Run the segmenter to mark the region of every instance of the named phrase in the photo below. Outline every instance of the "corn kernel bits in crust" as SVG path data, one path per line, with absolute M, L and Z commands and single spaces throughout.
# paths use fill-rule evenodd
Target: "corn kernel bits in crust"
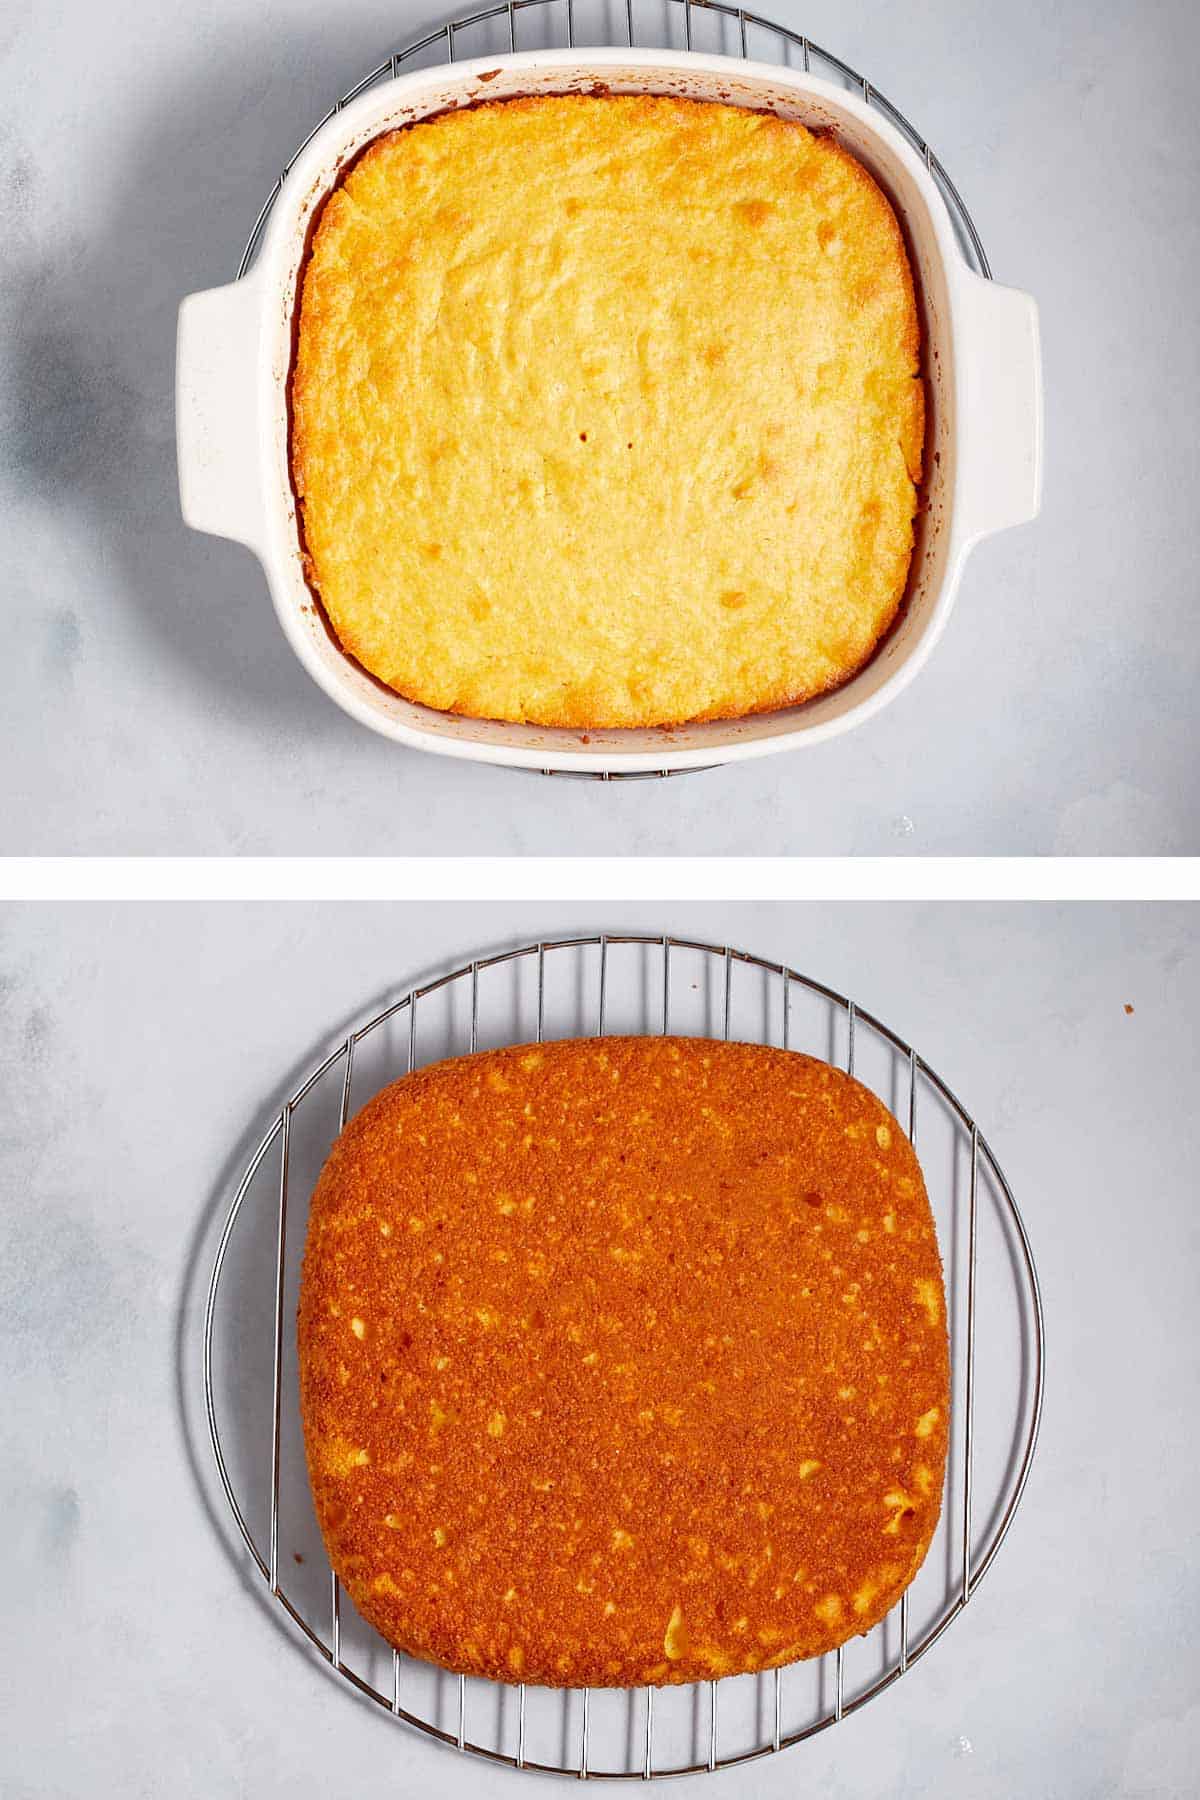
M 949 1418 L 947 1327 L 939 1251 L 920 1168 L 902 1130 L 870 1090 L 821 1062 L 783 1051 L 703 1040 L 620 1038 L 517 1047 L 436 1065 L 394 1083 L 360 1112 L 335 1144 L 312 1199 L 299 1314 L 301 1404 L 313 1498 L 331 1562 L 361 1613 L 397 1648 L 460 1672 L 557 1686 L 662 1684 L 760 1670 L 823 1653 L 875 1624 L 896 1602 L 924 1558 L 940 1512 Z

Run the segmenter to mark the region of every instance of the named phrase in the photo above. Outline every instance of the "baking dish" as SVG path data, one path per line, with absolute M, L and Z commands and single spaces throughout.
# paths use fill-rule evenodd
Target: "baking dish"
M 351 717 L 410 747 L 496 764 L 588 774 L 670 772 L 739 760 L 822 741 L 870 718 L 914 678 L 946 625 L 968 552 L 984 536 L 1035 517 L 1040 501 L 1042 409 L 1037 311 L 1029 295 L 990 282 L 967 267 L 934 177 L 904 137 L 865 100 L 810 73 L 723 56 L 615 47 L 524 52 L 415 71 L 368 91 L 331 117 L 298 155 L 278 196 L 252 272 L 237 283 L 187 297 L 180 310 L 177 367 L 177 431 L 181 504 L 187 524 L 246 544 L 261 561 L 285 636 L 312 677 Z M 900 617 L 872 660 L 843 687 L 804 705 L 738 720 L 663 728 L 581 732 L 458 718 L 405 700 L 374 682 L 338 648 L 304 579 L 288 452 L 288 385 L 298 281 L 313 213 L 347 161 L 378 133 L 456 106 L 521 94 L 585 92 L 600 86 L 608 91 L 665 93 L 763 109 L 835 132 L 888 192 L 906 232 L 921 312 L 927 404 L 926 477 L 906 602 Z

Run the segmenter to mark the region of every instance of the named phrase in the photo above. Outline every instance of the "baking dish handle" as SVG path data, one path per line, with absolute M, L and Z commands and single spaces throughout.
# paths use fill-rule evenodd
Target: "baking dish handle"
M 1030 295 L 969 273 L 964 298 L 969 321 L 959 394 L 961 418 L 971 441 L 960 466 L 970 475 L 958 504 L 964 533 L 969 542 L 1035 518 L 1041 508 L 1043 404 L 1038 310 Z
M 259 345 L 262 312 L 257 283 L 250 277 L 220 288 L 190 295 L 181 304 L 178 321 L 176 379 L 176 434 L 181 507 L 184 520 L 192 528 L 232 539 L 261 554 L 264 516 L 261 487 Z

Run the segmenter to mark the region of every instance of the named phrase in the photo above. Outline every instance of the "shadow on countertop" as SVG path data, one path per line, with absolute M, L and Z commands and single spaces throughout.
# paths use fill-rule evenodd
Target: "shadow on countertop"
M 270 715 L 307 734 L 351 729 L 298 666 L 277 625 L 261 568 L 244 548 L 188 530 L 180 516 L 174 446 L 175 335 L 178 306 L 185 294 L 232 280 L 243 244 L 280 170 L 328 104 L 392 49 L 377 7 L 361 7 L 361 16 L 340 12 L 335 30 L 286 38 L 259 25 L 206 48 L 177 86 L 138 89 L 136 75 L 121 102 L 143 118 L 134 148 L 96 198 L 92 231 L 62 233 L 45 252 L 14 255 L 3 283 L 13 378 L 3 458 L 14 480 L 76 520 L 93 557 L 124 569 L 122 587 L 144 630 L 230 704 Z M 36 165 L 17 157 L 11 192 L 18 219 L 31 219 L 39 205 Z M 56 629 L 77 640 L 83 621 L 64 613 Z

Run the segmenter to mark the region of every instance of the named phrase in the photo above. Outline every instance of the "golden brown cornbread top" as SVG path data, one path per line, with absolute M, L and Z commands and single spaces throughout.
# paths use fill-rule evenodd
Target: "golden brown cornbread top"
M 865 171 L 833 138 L 733 106 L 654 96 L 547 96 L 485 104 L 386 134 L 367 149 L 324 205 L 303 278 L 294 380 L 292 456 L 310 580 L 342 645 L 379 679 L 413 700 L 477 716 L 588 728 L 727 717 L 801 700 L 841 683 L 867 659 L 896 614 L 907 579 L 924 429 L 916 306 L 903 240 L 889 203 Z
M 461 1672 L 566 1686 L 675 1682 L 759 1669 L 823 1652 L 875 1623 L 897 1600 L 926 1553 L 941 1505 L 949 1406 L 947 1342 L 939 1251 L 918 1163 L 897 1123 L 869 1089 L 822 1063 L 793 1053 L 703 1040 L 633 1038 L 572 1041 L 489 1052 L 427 1068 L 388 1087 L 351 1122 L 334 1147 L 312 1199 L 299 1314 L 301 1403 L 313 1497 L 331 1561 L 361 1613 L 396 1647 Z

